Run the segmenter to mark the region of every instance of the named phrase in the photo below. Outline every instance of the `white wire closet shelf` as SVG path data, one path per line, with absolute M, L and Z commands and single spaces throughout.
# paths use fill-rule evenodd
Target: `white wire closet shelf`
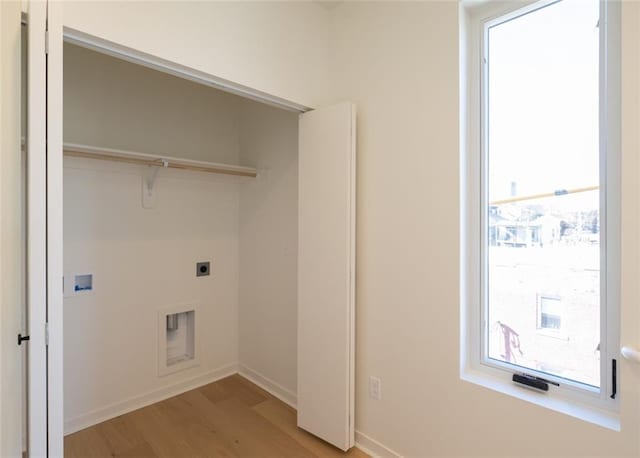
M 143 153 L 127 151 L 69 143 L 64 143 L 63 148 L 65 157 L 71 157 L 120 162 L 133 164 L 186 170 L 254 178 L 257 176 L 257 169 L 243 166 L 176 158 L 163 156 L 159 156 Z

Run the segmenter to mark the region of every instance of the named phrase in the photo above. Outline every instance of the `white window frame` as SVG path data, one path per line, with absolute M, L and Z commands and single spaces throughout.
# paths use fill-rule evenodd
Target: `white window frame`
M 462 379 L 615 430 L 620 430 L 620 370 L 617 371 L 617 396 L 612 400 L 612 358 L 619 361 L 621 230 L 620 220 L 621 176 L 620 158 L 621 140 L 620 89 L 621 71 L 620 48 L 621 6 L 618 0 L 601 0 L 600 29 L 600 81 L 600 172 L 601 264 L 601 385 L 600 389 L 533 370 L 519 370 L 511 364 L 488 359 L 486 328 L 483 323 L 486 319 L 486 291 L 484 278 L 486 262 L 486 190 L 485 131 L 487 82 L 485 76 L 486 39 L 488 28 L 553 4 L 562 0 L 544 0 L 511 3 L 498 1 L 479 4 L 471 1 L 462 3 L 460 38 L 461 47 L 460 74 L 461 105 L 460 140 L 461 149 L 460 188 L 461 208 L 460 218 L 461 262 L 460 276 L 461 326 L 460 369 Z M 560 383 L 560 387 L 552 386 L 547 394 L 517 386 L 510 380 L 513 374 L 522 372 Z

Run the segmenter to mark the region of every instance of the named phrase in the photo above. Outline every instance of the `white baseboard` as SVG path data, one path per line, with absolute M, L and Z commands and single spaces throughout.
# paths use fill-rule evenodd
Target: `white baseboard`
M 101 408 L 65 421 L 64 430 L 64 434 L 67 435 L 135 410 L 169 398 L 210 383 L 234 374 L 238 372 L 238 363 L 228 365 L 218 368 L 193 378 L 138 396 Z
M 394 451 L 372 438 L 356 430 L 355 435 L 355 446 L 362 451 L 375 458 L 389 457 L 400 458 L 403 456 Z
M 297 404 L 297 394 L 287 389 L 256 371 L 251 369 L 241 364 L 239 366 L 239 374 L 260 387 L 296 410 Z

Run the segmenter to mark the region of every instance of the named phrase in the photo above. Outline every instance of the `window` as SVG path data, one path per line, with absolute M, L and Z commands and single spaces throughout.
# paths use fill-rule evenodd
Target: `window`
M 463 249 L 465 272 L 463 359 L 478 372 L 510 382 L 512 374 L 524 374 L 549 381 L 549 398 L 560 397 L 611 411 L 618 409 L 611 367 L 618 348 L 619 242 L 619 166 L 618 66 L 609 52 L 620 44 L 616 36 L 618 12 L 613 4 L 597 0 L 547 0 L 522 7 L 521 3 L 496 14 L 496 8 L 504 8 L 504 3 L 486 6 L 472 14 L 468 30 L 469 72 L 468 148 L 463 179 L 465 245 Z
M 537 294 L 536 321 L 536 327 L 538 336 L 533 340 L 541 340 L 543 345 L 548 343 L 548 337 L 567 340 L 569 339 L 566 331 L 568 319 L 565 305 L 561 297 L 551 295 Z M 588 345 L 583 344 L 585 347 L 585 351 L 588 360 L 595 361 L 599 361 L 599 355 L 593 350 L 597 347 L 586 348 Z M 576 322 L 580 325 L 584 324 L 585 320 L 584 316 L 572 316 L 572 322 Z M 581 329 L 579 326 L 572 331 L 572 335 L 575 334 L 575 329 Z
M 562 303 L 559 297 L 538 296 L 538 322 L 537 329 L 546 330 L 558 331 L 562 329 L 563 317 L 563 312 Z

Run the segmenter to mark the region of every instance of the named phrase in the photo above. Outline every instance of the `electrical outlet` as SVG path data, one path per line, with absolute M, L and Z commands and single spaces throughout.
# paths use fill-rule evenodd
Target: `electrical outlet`
M 371 376 L 369 379 L 369 394 L 372 399 L 379 400 L 381 399 L 381 381 L 379 378 Z

